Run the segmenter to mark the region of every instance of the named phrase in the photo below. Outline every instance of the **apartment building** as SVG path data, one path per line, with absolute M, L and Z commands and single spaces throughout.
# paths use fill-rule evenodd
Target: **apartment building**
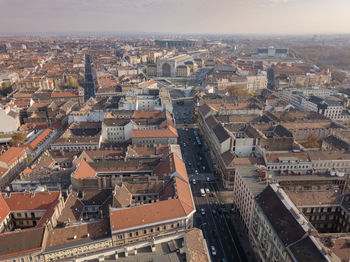
M 45 243 L 47 238 L 46 229 L 51 229 L 57 225 L 57 220 L 64 206 L 64 202 L 60 192 L 29 192 L 17 193 L 0 194 L 0 210 L 3 210 L 0 214 L 0 240 L 1 244 L 0 253 L 0 259 L 7 261 L 25 262 L 34 261 L 38 261 L 38 255 L 42 252 L 42 247 Z
M 130 139 L 133 126 L 133 125 L 130 119 L 121 119 L 111 118 L 105 117 L 102 123 L 101 137 L 103 141 L 107 141 L 121 143 L 126 141 Z
M 177 144 L 177 140 L 178 136 L 177 129 L 172 126 L 168 126 L 168 127 L 163 129 L 145 130 L 132 130 L 131 134 L 132 144 L 137 145 L 147 145 L 157 144 L 155 145 L 164 144 Z
M 235 176 L 233 190 L 233 203 L 235 207 L 243 221 L 247 232 L 251 226 L 251 222 L 252 218 L 253 210 L 255 206 L 254 202 L 256 197 L 267 187 L 266 177 L 268 172 L 261 167 L 257 167 L 253 165 L 244 165 L 235 167 Z
M 267 187 L 256 198 L 252 219 L 252 225 L 249 235 L 252 241 L 255 252 L 262 261 L 331 261 L 330 257 L 323 250 L 321 245 L 317 242 L 315 238 L 307 233 L 313 229 L 312 225 L 303 217 L 284 192 L 276 184 L 272 184 Z
M 38 156 L 44 151 L 49 148 L 52 142 L 53 142 L 57 135 L 57 130 L 48 128 L 42 131 L 40 131 L 39 135 L 34 138 L 30 143 L 26 144 L 27 148 L 27 156 L 31 155 L 34 159 Z
M 0 156 L 0 189 L 2 189 L 8 185 L 27 165 L 27 156 L 26 149 L 23 147 L 11 147 L 11 148 L 1 155 Z
M 51 149 L 56 150 L 62 150 L 75 151 L 88 150 L 99 149 L 101 142 L 101 122 L 73 122 L 60 137 L 51 144 Z

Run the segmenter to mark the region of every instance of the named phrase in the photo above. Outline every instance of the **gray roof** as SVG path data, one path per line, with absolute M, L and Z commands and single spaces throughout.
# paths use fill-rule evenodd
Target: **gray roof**
M 277 136 L 282 137 L 293 137 L 292 131 L 291 133 L 288 129 L 281 125 L 277 125 L 274 129 L 274 132 Z
M 204 116 L 202 117 L 206 117 L 211 111 L 211 107 L 210 107 L 205 103 L 201 106 L 200 107 L 199 109 L 200 113 Z
M 222 125 L 220 122 L 218 125 L 217 123 L 217 125 L 212 128 L 214 129 L 212 129 L 219 142 L 221 143 L 225 141 L 230 138 L 230 136 L 228 132 L 226 130 Z
M 259 195 L 267 186 L 266 182 L 258 182 L 259 177 L 257 172 L 256 171 L 256 167 L 253 165 L 248 165 L 244 166 L 238 165 L 236 167 L 236 171 L 237 171 L 239 175 L 245 183 L 251 193 L 255 196 Z
M 267 186 L 256 198 L 256 201 L 262 210 L 272 226 L 274 230 L 277 234 L 286 247 L 287 246 L 301 239 L 306 233 L 302 227 L 287 208 L 285 205 L 271 186 Z
M 214 116 L 210 116 L 206 118 L 205 121 L 209 127 L 209 128 L 213 128 L 214 126 L 218 124 L 218 122 Z
M 319 262 L 326 262 L 328 261 L 309 236 L 308 236 L 294 244 L 289 247 L 290 251 L 297 261 Z

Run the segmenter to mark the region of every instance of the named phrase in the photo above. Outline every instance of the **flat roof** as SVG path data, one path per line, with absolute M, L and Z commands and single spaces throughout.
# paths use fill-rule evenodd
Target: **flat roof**
M 255 166 L 253 165 L 249 165 L 247 166 L 236 166 L 236 170 L 239 174 L 239 175 L 245 182 L 251 193 L 255 196 L 259 195 L 267 186 L 267 182 L 258 182 L 259 177 Z

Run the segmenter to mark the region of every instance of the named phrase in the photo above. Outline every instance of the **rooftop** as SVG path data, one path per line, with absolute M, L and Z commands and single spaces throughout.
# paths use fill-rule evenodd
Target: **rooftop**
M 171 126 L 166 129 L 162 129 L 144 130 L 132 130 L 132 138 L 173 138 L 177 138 L 178 136 L 177 130 L 174 128 L 171 127 Z
M 271 224 L 273 228 L 285 246 L 287 246 L 297 241 L 303 237 L 306 232 L 294 217 L 289 209 L 285 205 L 277 194 L 271 186 L 267 186 L 256 198 L 256 200 L 260 207 Z
M 340 205 L 341 199 L 342 199 L 342 195 L 340 191 L 330 190 L 321 190 L 319 191 L 285 191 L 286 193 L 293 202 L 297 207 L 309 206 L 328 205 Z
M 331 151 L 319 150 L 317 151 L 309 151 L 308 154 L 311 160 L 350 160 L 350 153 L 346 153 L 342 151 Z
M 7 165 L 11 165 L 12 164 L 20 157 L 22 157 L 25 153 L 26 152 L 25 148 L 21 147 L 12 147 L 0 156 L 0 161 L 6 163 Z
M 236 167 L 236 171 L 249 189 L 249 191 L 255 196 L 257 196 L 269 185 L 265 182 L 258 182 L 259 176 L 255 166 L 253 165 L 241 165 Z
M 328 261 L 322 252 L 318 247 L 315 241 L 309 235 L 301 240 L 294 244 L 289 247 L 290 250 L 293 256 L 295 257 L 296 261 L 320 262 L 328 262 Z

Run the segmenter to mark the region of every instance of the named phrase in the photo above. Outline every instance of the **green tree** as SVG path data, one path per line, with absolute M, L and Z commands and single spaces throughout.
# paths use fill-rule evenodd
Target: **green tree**
M 231 86 L 227 87 L 227 90 L 231 96 L 243 97 L 247 97 L 248 95 L 248 91 L 244 87 L 237 85 L 233 85 L 235 86 Z
M 25 133 L 20 133 L 22 132 L 18 133 L 17 133 L 12 136 L 12 138 L 9 143 L 11 147 L 12 146 L 17 146 L 24 143 L 27 136 Z
M 2 82 L 2 89 L 4 89 L 8 88 L 8 83 L 6 82 Z
M 74 77 L 70 77 L 70 86 L 73 88 L 77 88 L 78 86 L 78 82 Z
M 309 148 L 319 148 L 320 146 L 319 140 L 318 137 L 312 134 L 311 134 L 307 137 L 306 141 L 305 141 L 301 143 L 304 147 Z
M 346 77 L 346 73 L 341 71 L 333 70 L 332 70 L 331 74 L 332 76 L 333 84 L 338 85 L 340 85 L 345 81 Z
M 30 165 L 34 160 L 34 159 L 32 155 L 28 155 L 27 160 L 28 164 Z
M 9 83 L 5 82 L 2 82 L 0 91 L 0 95 L 4 97 L 6 96 L 13 91 L 12 87 L 7 84 Z

